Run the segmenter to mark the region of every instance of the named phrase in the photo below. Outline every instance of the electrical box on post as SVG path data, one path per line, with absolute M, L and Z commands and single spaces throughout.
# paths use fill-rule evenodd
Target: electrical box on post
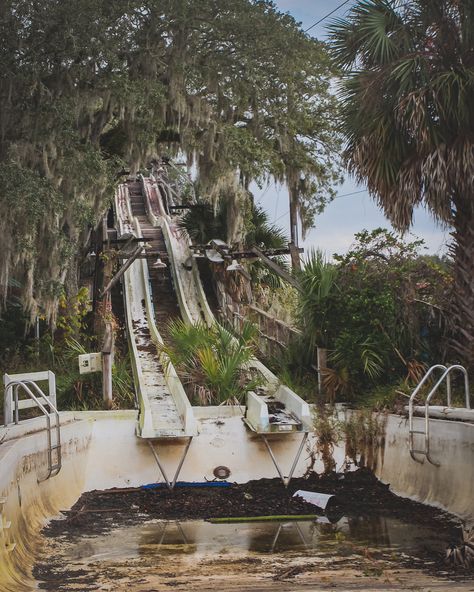
M 79 371 L 81 375 L 82 374 L 101 371 L 102 369 L 102 353 L 90 353 L 88 354 L 82 354 L 78 356 L 79 367 Z

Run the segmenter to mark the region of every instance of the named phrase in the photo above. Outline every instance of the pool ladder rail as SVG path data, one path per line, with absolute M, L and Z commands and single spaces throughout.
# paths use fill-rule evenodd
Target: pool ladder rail
M 5 375 L 4 379 L 5 383 L 5 395 L 6 409 L 9 408 L 9 413 L 5 413 L 5 425 L 12 422 L 14 418 L 14 424 L 19 425 L 19 409 L 32 406 L 31 403 L 26 405 L 22 405 L 25 401 L 19 401 L 19 390 L 23 391 L 31 400 L 34 406 L 39 408 L 43 414 L 46 420 L 47 442 L 47 471 L 45 476 L 37 479 L 38 483 L 43 482 L 54 476 L 58 475 L 62 467 L 62 454 L 60 420 L 59 413 L 54 403 L 51 395 L 47 396 L 37 384 L 33 380 L 25 379 L 18 379 L 14 376 Z
M 453 371 L 457 371 L 462 373 L 464 377 L 465 403 L 466 409 L 470 409 L 469 381 L 467 371 L 463 366 L 459 365 L 445 366 L 441 364 L 437 364 L 430 367 L 411 395 L 409 402 L 409 449 L 412 459 L 419 463 L 423 463 L 424 459 L 417 458 L 417 455 L 425 457 L 429 463 L 435 466 L 440 466 L 440 464 L 432 459 L 430 451 L 430 403 L 433 397 L 443 383 L 446 381 L 447 406 L 451 407 L 452 400 L 451 377 Z M 414 430 L 414 405 L 415 399 L 423 386 L 428 380 L 434 372 L 439 370 L 443 371 L 441 376 L 431 389 L 426 398 L 424 406 L 424 429 L 418 430 Z M 416 436 L 423 436 L 423 446 L 416 449 L 415 442 Z

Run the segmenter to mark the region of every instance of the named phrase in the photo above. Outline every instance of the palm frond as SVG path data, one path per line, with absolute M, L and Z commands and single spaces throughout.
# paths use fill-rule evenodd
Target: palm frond
M 173 363 L 186 386 L 196 396 L 201 404 L 206 401 L 211 404 L 221 403 L 227 400 L 242 400 L 246 392 L 261 384 L 262 380 L 249 375 L 246 367 L 253 356 L 255 347 L 256 327 L 248 322 L 243 323 L 242 332 L 238 339 L 226 328 L 217 323 L 211 326 L 200 323 L 190 326 L 179 320 L 169 323 L 167 343 L 160 348 L 165 355 L 163 361 Z
M 471 46 L 466 45 L 465 37 L 473 34 L 474 26 L 466 21 L 473 12 L 466 3 L 451 0 L 400 2 L 381 0 L 358 0 L 345 19 L 334 21 L 329 30 L 334 58 L 343 71 L 343 81 L 341 87 L 343 132 L 347 139 L 345 157 L 349 170 L 361 181 L 365 183 L 396 228 L 404 231 L 411 225 L 414 208 L 424 201 L 437 219 L 449 223 L 452 219 L 453 179 L 458 192 L 472 194 L 474 166 L 464 155 L 473 150 L 472 139 L 467 139 L 466 132 L 474 128 L 474 117 L 471 106 L 474 94 L 474 70 L 471 57 Z
M 338 267 L 327 261 L 321 250 L 311 250 L 299 275 L 301 287 L 299 296 L 297 313 L 299 326 L 313 348 L 317 345 L 322 346 L 326 345 L 329 327 L 322 303 L 330 297 L 333 290 L 337 290 Z

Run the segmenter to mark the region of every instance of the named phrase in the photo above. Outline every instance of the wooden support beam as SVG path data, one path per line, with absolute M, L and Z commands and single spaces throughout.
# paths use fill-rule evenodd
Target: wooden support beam
M 289 242 L 289 247 L 293 269 L 300 270 L 301 270 L 301 262 L 299 254 L 301 252 L 299 247 L 292 242 Z
M 255 258 L 258 256 L 251 250 L 247 250 L 243 251 L 223 251 L 226 258 L 238 259 Z M 288 255 L 291 253 L 290 248 L 274 248 L 270 249 L 265 249 L 264 254 L 267 256 L 273 256 Z M 202 252 L 209 249 L 214 248 L 219 251 L 222 247 L 210 245 L 190 245 L 190 249 L 194 251 L 200 251 Z M 303 253 L 305 249 L 301 248 L 295 248 L 297 253 Z
M 257 247 L 253 247 L 252 252 L 258 257 L 269 267 L 283 279 L 289 283 L 298 290 L 301 291 L 302 289 L 300 282 L 290 274 L 284 269 L 266 255 Z
M 112 326 L 111 322 L 107 322 L 105 326 L 105 333 L 102 348 L 102 381 L 104 406 L 108 409 L 112 408 L 113 400 L 112 373 L 114 350 L 114 338 Z
M 144 248 L 140 245 L 134 250 L 130 256 L 115 275 L 112 278 L 107 285 L 102 291 L 99 296 L 100 300 L 105 296 L 118 281 L 122 277 L 126 271 L 139 256 Z
M 298 329 L 273 316 L 267 312 L 260 308 L 254 305 L 250 304 L 249 303 L 248 308 L 252 311 L 256 313 L 256 314 L 264 317 L 268 317 L 273 323 L 277 324 L 287 330 L 287 331 L 296 335 L 301 334 L 301 331 Z
M 185 210 L 202 209 L 204 206 L 200 204 L 185 204 L 187 205 L 181 204 L 183 205 L 179 205 L 169 206 L 169 210 L 172 212 L 174 211 Z
M 166 251 L 148 250 L 147 248 L 146 252 L 142 252 L 138 257 L 138 259 L 146 259 L 155 258 L 155 259 L 158 257 L 164 261 L 169 261 L 168 253 Z
M 142 237 L 139 238 L 135 237 L 124 238 L 118 238 L 114 239 L 106 238 L 103 241 L 103 243 L 117 244 L 134 243 L 140 243 L 151 242 L 151 239 L 147 239 Z

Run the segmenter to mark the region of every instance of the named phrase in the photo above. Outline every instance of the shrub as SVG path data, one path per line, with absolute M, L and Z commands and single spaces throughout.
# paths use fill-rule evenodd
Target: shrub
M 262 384 L 262 377 L 251 374 L 247 367 L 255 352 L 256 327 L 248 322 L 243 324 L 240 335 L 236 337 L 228 330 L 217 323 L 209 327 L 203 323 L 188 325 L 179 319 L 169 323 L 167 344 L 161 348 L 167 360 L 174 365 L 184 384 L 190 397 L 200 404 L 241 403 L 246 393 Z

